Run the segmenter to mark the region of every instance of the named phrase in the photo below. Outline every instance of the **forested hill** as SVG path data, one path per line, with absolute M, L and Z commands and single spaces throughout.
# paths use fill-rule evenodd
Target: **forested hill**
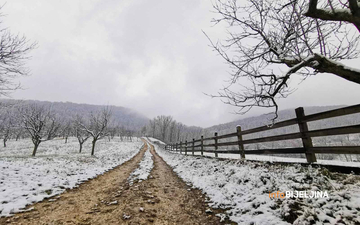
M 273 115 L 263 114 L 263 115 L 251 117 L 246 118 L 227 123 L 223 124 L 216 125 L 205 129 L 206 131 L 211 133 L 216 132 L 225 133 L 230 132 L 234 132 L 237 125 L 241 126 L 243 130 L 245 130 L 265 125 L 269 124 L 271 119 Z M 331 119 L 324 120 L 320 122 L 315 122 L 310 125 L 314 129 L 320 129 L 333 126 L 342 126 L 350 124 L 359 123 L 360 121 L 360 114 L 354 114 L 352 115 L 339 117 Z M 313 114 L 319 112 L 327 111 L 338 108 L 347 107 L 344 105 L 338 105 L 336 106 L 320 106 L 304 107 L 305 113 L 306 115 Z M 279 118 L 277 121 L 287 120 L 288 119 L 295 118 L 295 109 L 285 109 L 287 110 L 282 110 L 278 112 Z
M 16 100 L 0 99 L 0 103 L 8 103 L 13 104 L 17 103 L 28 104 L 35 104 L 43 106 L 51 106 L 52 110 L 61 117 L 66 118 L 71 118 L 74 114 L 85 115 L 91 112 L 97 112 L 105 107 L 101 105 L 79 104 L 70 102 L 51 102 L 47 101 L 25 100 Z M 128 129 L 135 130 L 139 130 L 148 123 L 148 118 L 141 114 L 131 109 L 123 107 L 117 106 L 111 106 L 112 116 L 113 120 L 120 125 Z

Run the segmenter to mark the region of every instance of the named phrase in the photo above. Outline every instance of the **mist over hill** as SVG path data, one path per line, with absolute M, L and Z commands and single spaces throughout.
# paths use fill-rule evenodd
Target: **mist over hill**
M 80 104 L 69 102 L 51 102 L 47 101 L 27 100 L 0 99 L 0 103 L 13 104 L 35 104 L 40 106 L 51 107 L 53 112 L 62 118 L 68 119 L 77 114 L 80 115 L 86 115 L 90 113 L 99 111 L 107 106 L 102 105 Z M 148 118 L 132 109 L 127 108 L 119 106 L 110 106 L 112 113 L 112 119 L 121 126 L 129 129 L 138 131 L 139 130 L 148 123 Z
M 240 125 L 242 128 L 242 130 L 245 130 L 270 124 L 273 117 L 273 115 L 269 114 L 262 114 L 264 115 L 250 117 L 233 121 L 228 123 L 220 124 L 205 128 L 205 131 L 210 132 L 218 132 L 222 133 L 235 132 L 236 126 Z M 351 115 L 338 117 L 310 123 L 309 124 L 310 129 L 321 129 L 334 126 L 342 126 L 350 124 L 359 123 L 360 121 L 360 114 L 355 114 Z M 334 106 L 316 106 L 304 107 L 305 115 L 307 115 L 330 110 L 346 107 L 346 105 L 338 105 Z M 286 109 L 278 112 L 278 118 L 276 122 L 290 119 L 295 117 L 295 109 Z

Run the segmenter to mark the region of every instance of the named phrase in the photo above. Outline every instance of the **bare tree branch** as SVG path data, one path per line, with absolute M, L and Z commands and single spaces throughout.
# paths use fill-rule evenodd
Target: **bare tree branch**
M 348 67 L 338 62 L 347 59 L 356 59 L 359 54 L 359 36 L 357 31 L 344 23 L 315 19 L 309 17 L 305 14 L 316 10 L 317 1 L 298 0 L 285 3 L 281 1 L 261 0 L 249 0 L 240 3 L 236 0 L 217 0 L 213 6 L 218 18 L 213 19 L 214 24 L 225 23 L 229 26 L 227 30 L 229 34 L 225 40 L 214 42 L 205 34 L 209 40 L 212 48 L 228 63 L 231 69 L 229 83 L 216 95 L 211 97 L 220 97 L 224 103 L 239 107 L 238 113 L 245 113 L 253 107 L 275 108 L 276 119 L 278 107 L 277 101 L 281 98 L 285 98 L 294 91 L 290 84 L 294 76 L 302 75 L 304 80 L 309 76 L 321 73 L 330 73 L 352 82 L 360 84 L 360 70 Z M 350 10 L 337 10 L 336 7 L 342 9 L 347 6 L 324 2 L 335 10 L 328 9 L 329 13 L 347 13 L 352 15 Z M 352 7 L 355 11 L 359 9 Z
M 352 23 L 358 30 L 360 33 L 360 15 L 359 4 L 357 0 L 348 0 L 348 4 L 346 8 L 334 8 L 333 3 L 332 5 L 331 0 L 329 0 L 331 8 L 331 10 L 325 9 L 319 9 L 317 8 L 318 4 L 318 0 L 309 0 L 309 4 L 308 11 L 303 15 L 316 19 L 318 19 L 330 21 L 336 21 L 340 22 L 342 21 Z

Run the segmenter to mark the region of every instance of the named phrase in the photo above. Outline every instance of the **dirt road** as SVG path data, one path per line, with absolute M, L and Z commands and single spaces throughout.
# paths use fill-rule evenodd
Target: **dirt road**
M 148 147 L 146 143 L 141 150 L 133 159 L 98 177 L 81 185 L 75 189 L 66 191 L 57 198 L 55 197 L 33 205 L 34 210 L 27 212 L 17 214 L 9 218 L 0 218 L 0 224 L 34 224 L 38 225 L 43 224 L 113 224 L 221 224 L 219 218 L 214 215 L 216 213 L 206 213 L 207 207 L 205 202 L 205 198 L 199 190 L 190 189 L 155 152 L 152 145 L 150 150 L 153 156 L 154 166 L 151 172 L 149 179 L 129 186 L 127 179 L 132 171 L 136 169 L 144 154 Z

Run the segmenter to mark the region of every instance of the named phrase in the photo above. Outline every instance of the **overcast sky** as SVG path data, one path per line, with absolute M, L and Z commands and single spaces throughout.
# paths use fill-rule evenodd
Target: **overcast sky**
M 118 105 L 134 109 L 151 118 L 160 114 L 171 115 L 177 120 L 188 125 L 209 126 L 261 113 L 256 109 L 245 116 L 235 115 L 231 112 L 237 109 L 225 105 L 218 99 L 213 99 L 203 94 L 215 94 L 224 85 L 223 81 L 228 79 L 228 67 L 211 49 L 202 29 L 215 40 L 225 32 L 222 27 L 213 27 L 210 20 L 215 16 L 211 11 L 211 0 L 155 0 L 151 1 L 139 0 L 64 0 L 60 1 L 52 0 L 0 0 L 2 4 L 6 3 L 2 10 L 3 26 L 9 27 L 12 33 L 24 34 L 28 39 L 38 42 L 38 47 L 30 53 L 32 57 L 27 64 L 31 71 L 31 76 L 21 78 L 21 82 L 25 90 L 16 91 L 11 97 L 19 99 L 31 99 L 53 101 L 68 101 L 79 103 Z M 295 93 L 280 102 L 280 109 L 317 105 L 359 104 L 360 87 L 333 75 L 325 74 L 309 78 L 300 85 Z M 358 63 L 352 62 L 350 65 L 360 68 Z

